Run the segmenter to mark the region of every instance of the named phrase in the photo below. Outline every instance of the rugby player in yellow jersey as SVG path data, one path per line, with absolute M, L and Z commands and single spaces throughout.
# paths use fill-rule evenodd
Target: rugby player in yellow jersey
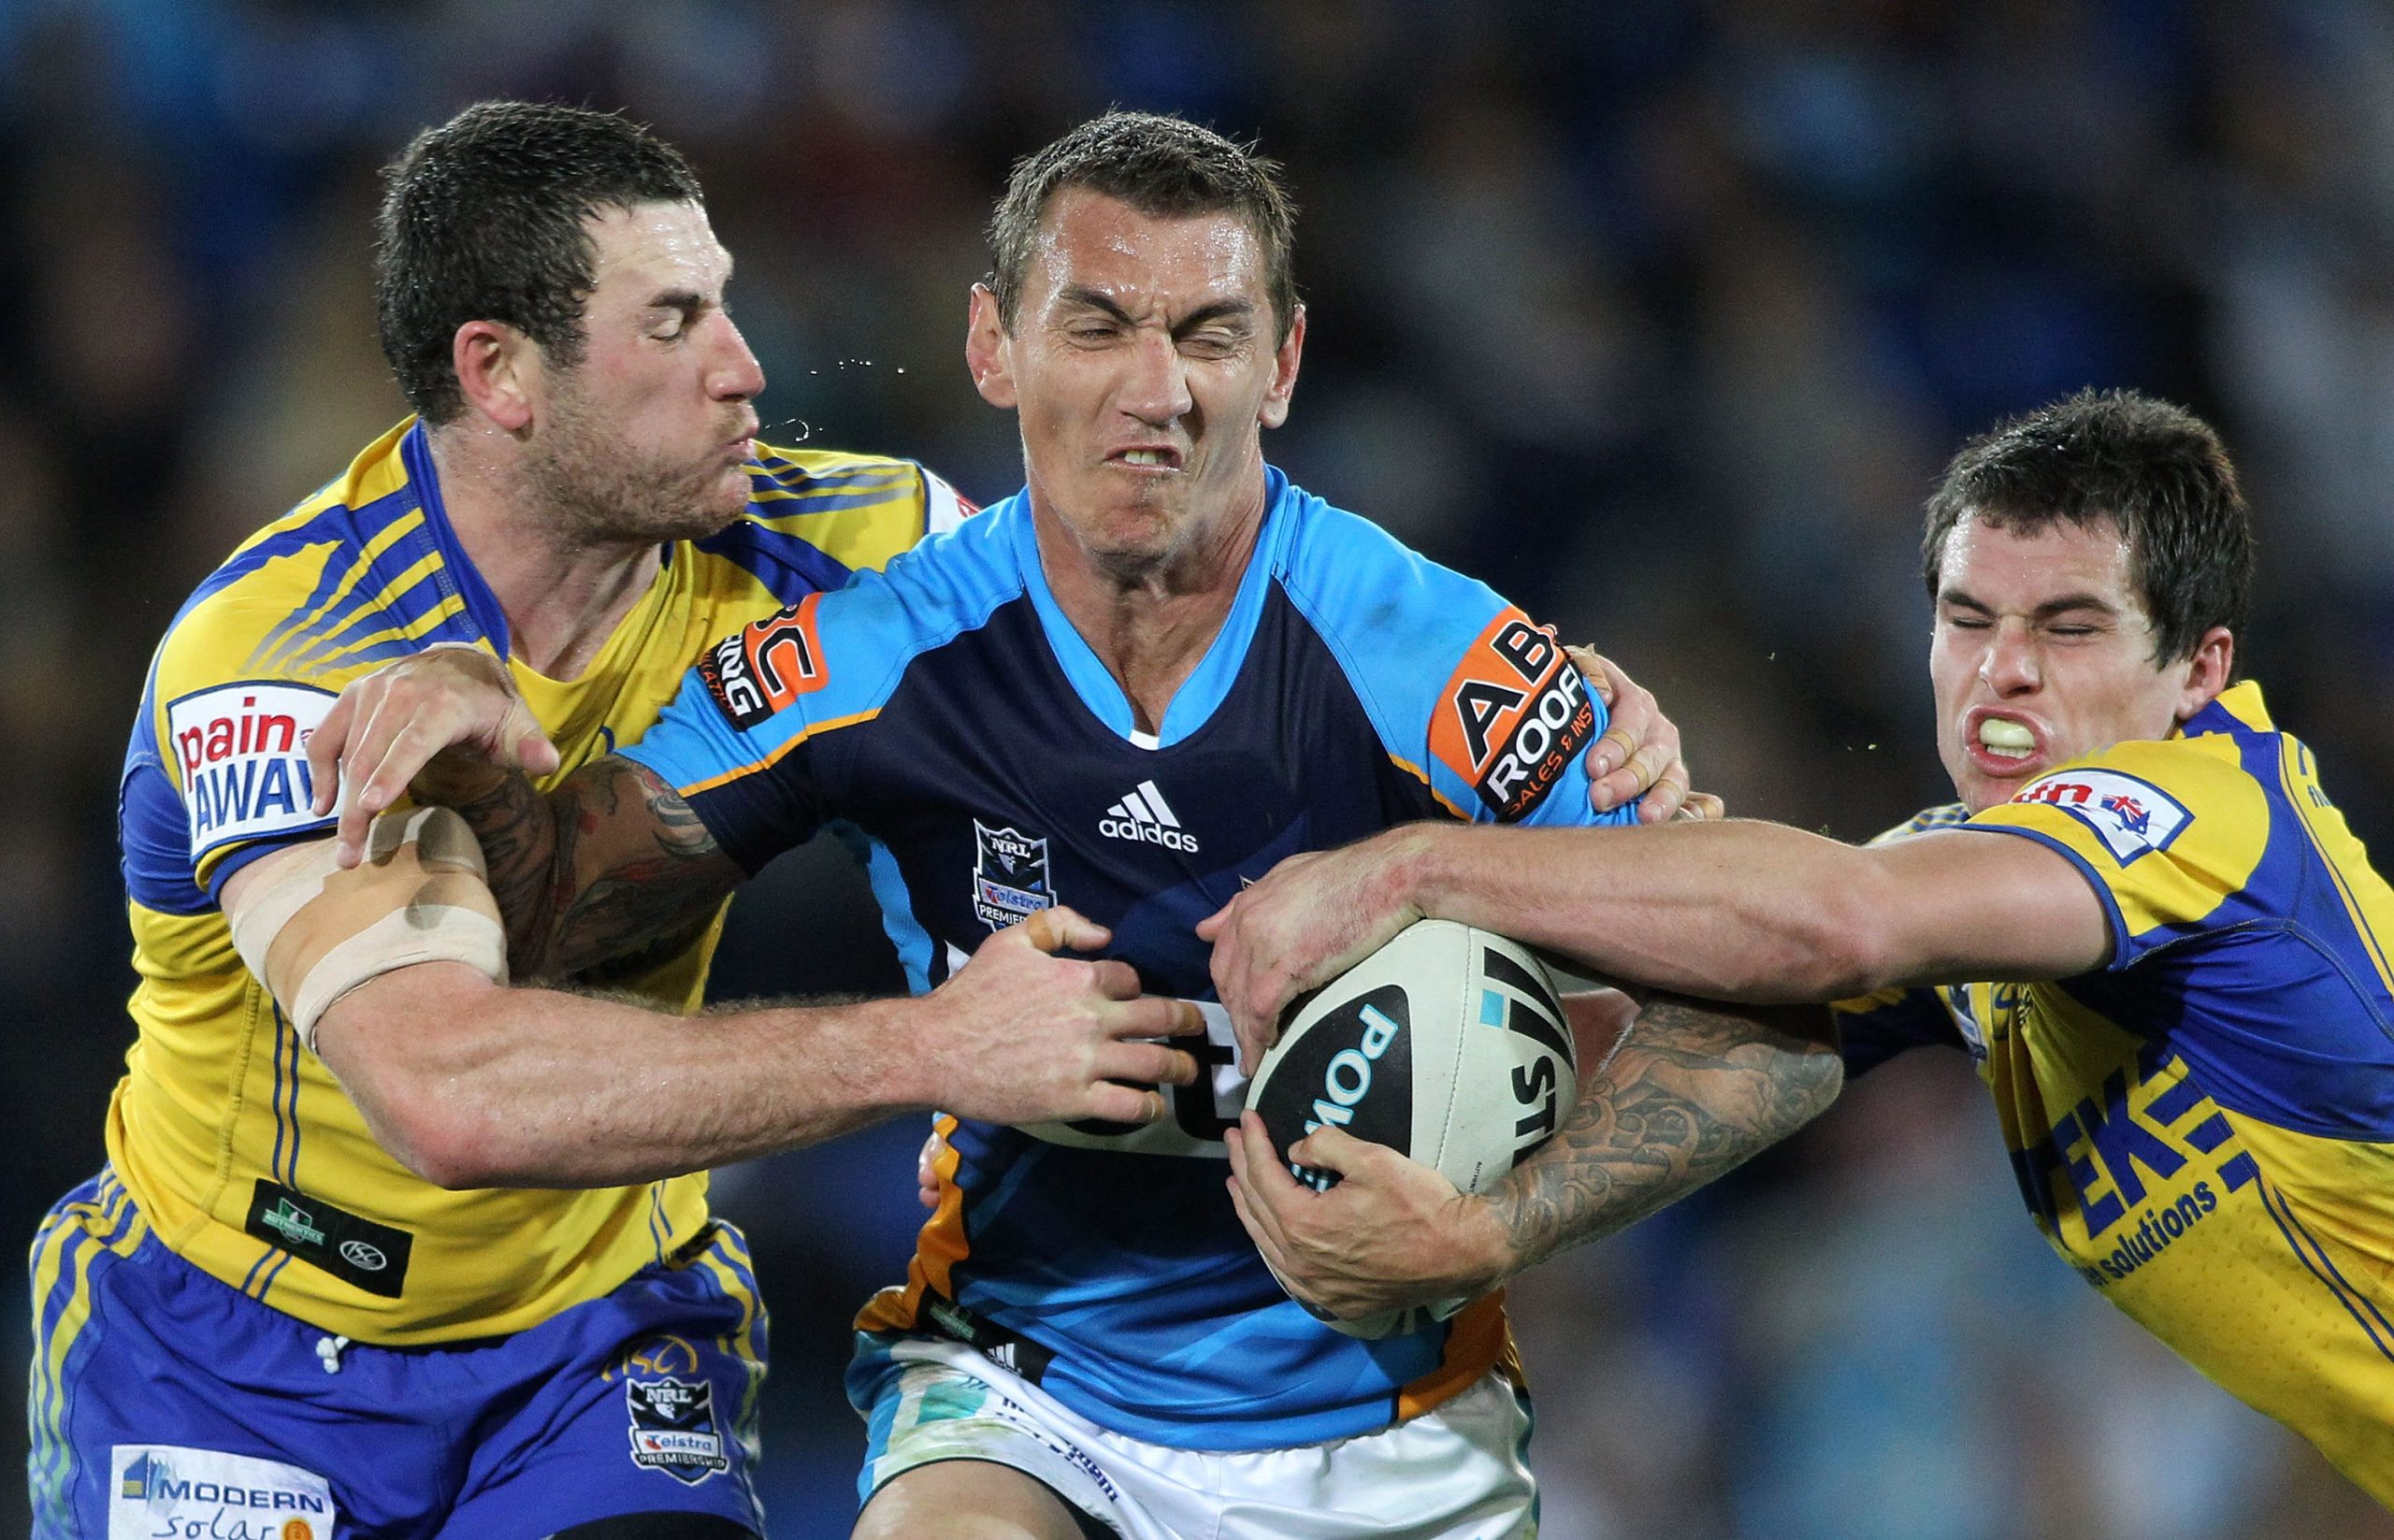
M 1209 921 L 1220 993 L 1235 1017 L 1269 1022 L 1289 997 L 1421 914 L 1464 919 L 1555 948 L 1607 974 L 1700 995 L 1760 1001 L 1850 998 L 1839 1008 L 1851 1070 L 1927 1040 L 1966 1045 L 1993 1091 L 2026 1202 L 2054 1246 L 2088 1282 L 2218 1383 L 2303 1434 L 2379 1503 L 2394 1504 L 2394 898 L 2329 799 L 2308 748 L 2272 727 L 2256 683 L 2232 681 L 2253 555 L 2246 510 L 2232 466 L 2213 430 L 2183 410 L 2134 395 L 2084 393 L 2009 424 L 1964 447 L 1929 503 L 1924 557 L 1936 613 L 1930 656 L 1940 752 L 1959 797 L 1862 849 L 1758 821 L 1665 828 L 1626 844 L 1606 832 L 1413 828 L 1284 865 Z M 1297 1187 L 1246 1130 L 1238 1189 L 1254 1235 L 1270 1260 L 1323 1305 L 1355 1315 L 1485 1288 L 1543 1253 L 1560 1226 L 1620 1204 L 1612 1187 L 1654 1156 L 1628 1116 L 1581 1120 L 1557 1141 L 1613 1151 L 1611 1164 L 1534 1161 L 1490 1196 L 1464 1199 L 1428 1171 L 1327 1129 L 1294 1146 L 1297 1159 L 1348 1173 L 1326 1194 Z M 1634 1081 L 1642 1053 L 1634 1036 L 1608 1072 Z
M 155 657 L 123 784 L 123 836 L 136 950 L 137 1038 L 108 1117 L 108 1169 L 54 1208 L 33 1246 L 32 1490 L 36 1534 L 681 1538 L 748 1533 L 761 1527 L 748 1475 L 766 1333 L 742 1240 L 707 1215 L 704 1168 L 822 1138 L 904 1108 L 973 1107 L 1000 1121 L 1156 1116 L 1161 1099 L 1109 1080 L 1187 1082 L 1194 1061 L 1144 1038 L 1198 1026 L 1190 1007 L 1140 997 L 1129 969 L 1044 955 L 1105 936 L 1064 909 L 992 939 L 943 989 L 917 1000 L 692 1018 L 720 911 L 606 971 L 607 998 L 504 988 L 504 950 L 474 844 L 445 813 L 393 813 L 375 826 L 366 864 L 340 871 L 308 775 L 307 742 L 348 679 L 430 646 L 475 650 L 510 676 L 525 706 L 494 749 L 548 781 L 645 731 L 704 645 L 961 517 L 957 496 L 913 463 L 755 444 L 760 368 L 724 307 L 730 267 L 682 156 L 622 119 L 571 108 L 487 103 L 421 137 L 394 166 L 381 223 L 378 293 L 383 346 L 418 416 L 367 448 L 343 475 L 243 544 L 177 615 Z

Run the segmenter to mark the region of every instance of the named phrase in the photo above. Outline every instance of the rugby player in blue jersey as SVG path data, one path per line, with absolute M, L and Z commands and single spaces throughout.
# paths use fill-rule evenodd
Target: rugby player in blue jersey
M 2301 1433 L 2379 1502 L 2394 1505 L 2394 900 L 2328 796 L 2309 749 L 2271 726 L 2257 684 L 2233 680 L 2254 550 L 2237 475 L 2214 431 L 2184 410 L 2128 393 L 2084 393 L 2003 425 L 1962 449 L 1928 505 L 1924 565 L 1936 612 L 1929 655 L 1940 749 L 1958 797 L 1861 849 L 1767 822 L 1668 829 L 1627 842 L 1601 831 L 1481 831 L 1418 827 L 1286 864 L 1214 919 L 1215 975 L 1234 1016 L 1265 1023 L 1290 997 L 1422 914 L 1485 925 L 1571 955 L 1602 974 L 1725 999 L 1837 999 L 1851 1072 L 1921 1042 L 1966 1046 L 1996 1097 L 2025 1203 L 2056 1251 L 2102 1294 L 2230 1391 Z M 1428 1170 L 1326 1129 L 1296 1145 L 1295 1158 L 1348 1176 L 1326 1195 L 1301 1189 L 1256 1148 L 1241 1151 L 1242 1200 L 1260 1247 L 1318 1303 L 1357 1315 L 1487 1287 L 1555 1248 L 1575 1215 L 1640 1212 L 1612 1189 L 1654 1159 L 1650 1130 L 1614 1114 L 1662 1045 L 1634 1034 L 1579 1118 L 1495 1192 L 1465 1199 Z
M 690 1016 L 718 928 L 711 909 L 603 976 L 606 995 L 501 989 L 505 949 L 464 831 L 396 813 L 374 835 L 376 860 L 340 872 L 308 779 L 307 742 L 347 680 L 408 653 L 469 654 L 511 675 L 526 706 L 496 745 L 550 777 L 647 727 L 702 644 L 961 520 L 956 495 L 911 462 L 756 444 L 759 367 L 724 306 L 730 266 L 683 157 L 623 119 L 568 108 L 495 102 L 424 134 L 392 167 L 377 280 L 384 348 L 417 415 L 363 450 L 347 471 L 243 544 L 178 613 L 154 659 L 121 793 L 138 1032 L 107 1124 L 108 1168 L 51 1211 L 31 1254 L 35 1336 L 29 1475 L 36 1535 L 489 1536 L 695 1540 L 758 1528 L 749 1468 L 766 1334 L 743 1242 L 708 1216 L 704 1167 L 813 1141 L 907 1108 L 972 1106 L 989 1117 L 1155 1116 L 1161 1099 L 1110 1078 L 1186 1079 L 1189 1057 L 1144 1040 L 1194 1014 L 1137 993 L 1128 970 L 1041 954 L 1104 935 L 1061 908 L 1001 937 L 923 1000 Z
M 467 654 L 403 665 L 358 698 L 350 784 L 360 812 L 398 791 L 432 749 L 460 744 L 426 792 L 459 807 L 491 853 L 490 876 L 523 971 L 569 970 L 688 923 L 769 858 L 835 819 L 863 834 L 887 925 L 916 988 L 933 987 L 978 941 L 1069 901 L 1113 932 L 1103 955 L 1135 964 L 1147 988 L 1196 1000 L 1210 992 L 1198 921 L 1282 858 L 1415 818 L 1537 823 L 1635 822 L 1635 808 L 1595 813 L 1580 756 L 1607 730 L 1605 712 L 1552 636 L 1490 592 L 1292 485 L 1262 458 L 1261 434 L 1289 412 L 1306 326 L 1291 281 L 1291 212 L 1269 163 L 1209 132 L 1168 117 L 1109 114 L 1020 163 L 992 223 L 993 274 L 973 291 L 965 357 L 984 398 L 1019 416 L 1027 489 L 894 563 L 710 648 L 676 704 L 638 744 L 541 794 L 477 756 L 514 709 L 505 678 Z M 1285 1296 L 1244 1234 L 1223 1183 L 1225 1148 L 1254 1049 L 1208 1004 L 1209 1072 L 1151 1127 L 942 1117 L 936 1202 L 907 1282 L 867 1305 L 849 1386 L 868 1426 L 862 1536 L 1528 1535 L 1536 1491 L 1521 1456 L 1529 1418 L 1499 1300 L 1377 1343 L 1336 1334 Z M 1776 1138 L 1825 1104 L 1839 1076 L 1820 1019 L 1752 1020 L 1658 1000 L 1645 1030 L 1680 1050 L 1678 1094 L 1707 1112 L 1722 1161 Z M 1613 1003 L 1585 996 L 1574 1021 L 1593 1032 L 1617 1025 Z

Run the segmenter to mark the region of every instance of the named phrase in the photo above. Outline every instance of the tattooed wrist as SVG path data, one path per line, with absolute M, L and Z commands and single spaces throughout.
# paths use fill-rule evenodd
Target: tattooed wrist
M 1497 1189 L 1518 1272 L 1555 1253 L 1620 1230 L 1730 1170 L 1810 1119 L 1833 1101 L 1841 1084 L 1841 1068 L 1820 1011 L 1747 1011 L 1659 995 L 1646 1003 L 1630 1035 L 1552 1141 Z

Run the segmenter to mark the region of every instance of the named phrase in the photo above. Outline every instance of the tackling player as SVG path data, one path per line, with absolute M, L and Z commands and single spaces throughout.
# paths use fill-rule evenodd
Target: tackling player
M 891 936 L 917 989 L 938 985 L 976 943 L 1069 900 L 1103 923 L 1150 987 L 1195 998 L 1209 988 L 1196 922 L 1286 856 L 1411 819 L 1581 824 L 1592 817 L 1579 756 L 1607 718 L 1554 638 L 1491 593 L 1292 485 L 1262 458 L 1260 433 L 1288 414 L 1306 326 L 1290 278 L 1291 210 L 1267 161 L 1171 118 L 1109 114 L 1020 164 L 993 222 L 994 272 L 973 294 L 966 356 L 983 397 L 1019 415 L 1027 490 L 842 592 L 811 597 L 710 650 L 674 706 L 638 745 L 538 795 L 518 776 L 450 774 L 437 788 L 482 834 L 517 957 L 535 968 L 573 968 L 705 914 L 745 875 L 834 818 L 866 833 Z M 1413 1334 L 1366 1344 L 1332 1331 L 1286 1297 L 1244 1235 L 1223 1184 L 1225 1144 L 1254 1051 L 1209 1007 L 1211 1072 L 1147 1129 L 1089 1119 L 1019 1129 L 968 1115 L 942 1118 L 938 1203 L 907 1281 L 867 1306 L 849 1386 L 870 1426 L 859 1535 L 1239 1533 L 1519 1535 L 1535 1532 L 1535 1491 L 1521 1458 L 1529 1420 L 1499 1299 Z M 1837 1060 L 1820 1040 L 1658 1004 L 1649 1029 L 1684 1051 L 1677 1097 L 1703 1108 L 1723 1079 L 1777 1087 L 1763 1117 L 1709 1124 L 1738 1155 L 1785 1131 L 1835 1094 Z M 486 741 L 512 707 L 502 676 L 470 658 L 442 656 L 393 671 L 410 712 L 362 709 L 348 752 L 361 804 L 394 792 L 433 747 Z
M 924 1000 L 678 1017 L 695 1007 L 721 912 L 705 904 L 598 976 L 618 999 L 505 990 L 504 945 L 473 841 L 445 810 L 389 815 L 372 829 L 371 859 L 344 871 L 312 804 L 309 741 L 347 679 L 423 648 L 471 655 L 508 673 L 525 707 L 490 747 L 553 779 L 646 729 L 703 643 L 960 522 L 956 495 L 911 462 L 756 445 L 757 365 L 723 306 L 731 262 L 711 233 L 695 175 L 675 151 L 618 118 L 564 108 L 487 103 L 421 137 L 391 169 L 377 276 L 383 346 L 418 416 L 364 450 L 345 473 L 246 542 L 188 601 L 157 650 L 123 774 L 121 823 L 137 971 L 137 1040 L 108 1112 L 106 1170 L 54 1208 L 33 1245 L 32 1496 L 36 1534 L 550 1535 L 679 1540 L 755 1531 L 753 1402 L 765 1367 L 765 1327 L 741 1236 L 708 1216 L 704 1167 L 817 1139 L 906 1107 L 971 1106 L 988 1118 L 1157 1115 L 1161 1099 L 1107 1079 L 1187 1079 L 1189 1056 L 1129 1038 L 1195 1025 L 1187 1007 L 1136 996 L 1128 969 L 1041 956 L 1106 936 L 1063 908 L 1001 938 Z
M 1936 612 L 1930 659 L 1940 751 L 1961 802 L 1926 812 L 1864 849 L 1762 822 L 1667 829 L 1629 844 L 1601 833 L 1486 834 L 1419 828 L 1287 864 L 1217 917 L 1215 975 L 1234 1015 L 1257 1019 L 1416 915 L 1445 914 L 1557 948 L 1607 974 L 1725 998 L 1788 1000 L 1839 997 L 1848 1065 L 1858 1071 L 1919 1042 L 1966 1045 L 1993 1092 L 2026 1205 L 2058 1253 L 2098 1290 L 2228 1389 L 2298 1431 L 2378 1501 L 2394 1505 L 2394 899 L 2328 797 L 2310 750 L 2271 725 L 2257 683 L 2231 683 L 2253 562 L 2246 508 L 2228 457 L 2210 427 L 2180 410 L 2130 394 L 2082 394 L 2000 427 L 1963 448 L 1928 505 L 1925 569 Z M 1604 1198 L 1533 1180 L 1465 1200 L 1426 1169 L 1319 1133 L 1297 1147 L 1304 1162 L 1341 1166 L 1350 1179 L 1325 1196 L 1301 1191 L 1266 1160 L 1246 1166 L 1258 1243 L 1322 1303 L 1356 1315 L 1485 1285 L 1536 1247 L 1542 1208 Z

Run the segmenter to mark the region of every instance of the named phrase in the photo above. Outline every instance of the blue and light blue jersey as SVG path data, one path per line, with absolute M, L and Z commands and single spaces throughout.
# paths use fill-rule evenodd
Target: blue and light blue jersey
M 1059 902 L 1104 924 L 1150 992 L 1209 999 L 1209 950 L 1192 928 L 1282 859 L 1425 817 L 1567 825 L 1595 820 L 1580 759 L 1607 718 L 1554 638 L 1485 586 L 1430 562 L 1271 471 L 1259 543 L 1219 633 L 1151 735 L 1139 733 L 1123 693 L 1059 606 L 1043 577 L 1027 496 L 1017 496 L 837 593 L 820 593 L 712 648 L 656 727 L 629 753 L 683 794 L 726 851 L 750 871 L 829 826 L 860 840 L 893 942 L 917 991 L 936 986 L 992 932 Z M 869 1331 L 980 1331 L 1015 1344 L 1013 1361 L 1074 1411 L 1131 1435 L 1188 1448 L 1243 1449 L 1312 1443 L 1368 1432 L 1436 1404 L 1511 1356 L 1500 1301 L 1417 1333 L 1366 1344 L 1330 1331 L 1284 1296 L 1241 1228 L 1225 1190 L 1221 1138 L 1245 1097 L 1217 1011 L 1210 1079 L 1175 1092 L 1172 1116 L 1145 1130 L 1089 1124 L 1025 1130 L 944 1118 L 952 1152 L 907 1285 L 883 1293 L 858 1320 Z

